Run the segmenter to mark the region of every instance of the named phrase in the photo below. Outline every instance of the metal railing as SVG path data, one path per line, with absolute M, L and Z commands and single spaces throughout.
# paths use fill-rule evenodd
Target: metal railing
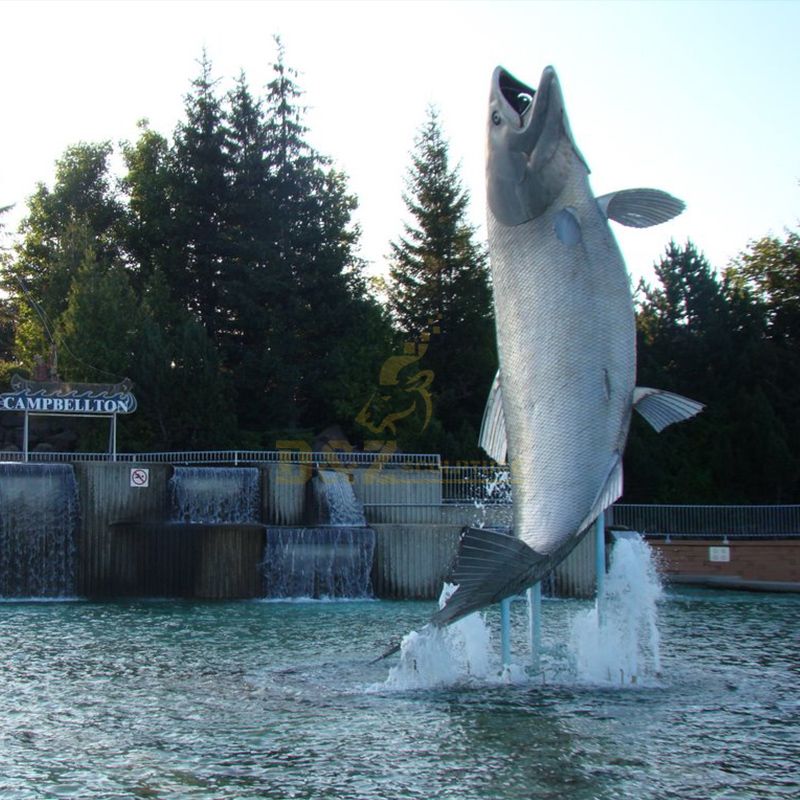
M 67 462 L 101 462 L 146 463 L 199 464 L 285 463 L 301 464 L 317 464 L 331 467 L 386 466 L 416 467 L 430 469 L 439 469 L 442 463 L 439 454 L 418 454 L 406 453 L 278 450 L 262 451 L 240 450 L 207 450 L 203 451 L 184 451 L 125 453 L 93 453 L 32 451 L 28 456 L 28 461 L 42 463 Z M 26 455 L 22 452 L 5 452 L 0 452 L 0 461 L 11 462 L 24 462 Z
M 509 505 L 511 501 L 511 478 L 509 469 L 505 466 L 443 466 L 442 471 L 442 503 L 449 504 Z
M 29 461 L 42 463 L 97 462 L 148 463 L 230 465 L 269 463 L 316 465 L 332 468 L 370 467 L 381 471 L 385 467 L 405 468 L 403 483 L 441 481 L 441 504 L 446 505 L 509 506 L 512 499 L 512 479 L 508 466 L 443 466 L 439 454 L 283 450 L 257 451 L 249 450 L 209 450 L 129 453 L 90 453 L 32 452 Z M 625 527 L 648 535 L 681 538 L 745 538 L 750 537 L 791 538 L 800 537 L 800 505 L 678 505 L 616 504 L 607 512 L 606 525 Z M 0 452 L 0 462 L 24 462 L 24 452 Z M 387 504 L 392 506 L 421 505 L 401 502 Z M 412 469 L 421 470 L 417 478 Z
M 616 504 L 611 508 L 606 520 L 607 524 L 625 527 L 645 534 L 681 538 L 756 538 L 760 537 L 779 538 L 789 538 L 800 537 L 800 505 L 668 505 Z

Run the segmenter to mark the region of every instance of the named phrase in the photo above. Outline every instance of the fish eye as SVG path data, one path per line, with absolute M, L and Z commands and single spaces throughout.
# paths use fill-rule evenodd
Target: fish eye
M 520 115 L 524 114 L 533 103 L 533 94 L 521 92 L 517 96 L 515 106 L 516 109 Z
M 500 125 L 502 121 L 500 114 L 496 110 L 492 112 L 491 118 L 494 125 Z

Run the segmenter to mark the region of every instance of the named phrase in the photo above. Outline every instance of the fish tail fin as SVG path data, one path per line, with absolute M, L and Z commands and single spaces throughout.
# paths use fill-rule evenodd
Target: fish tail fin
M 379 656 L 375 658 L 368 663 L 372 664 L 376 664 L 385 659 L 398 652 L 401 647 L 401 643 L 397 642 L 392 645 Z
M 458 585 L 443 607 L 431 617 L 431 623 L 440 627 L 450 624 L 473 612 L 520 592 L 537 581 L 551 568 L 549 557 L 537 553 L 518 537 L 492 529 L 467 527 L 462 531 L 456 560 L 448 581 Z

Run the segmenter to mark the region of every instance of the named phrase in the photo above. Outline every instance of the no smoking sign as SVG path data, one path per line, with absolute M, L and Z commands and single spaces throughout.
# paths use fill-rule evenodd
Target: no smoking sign
M 132 468 L 130 472 L 130 486 L 137 488 L 147 488 L 149 485 L 149 469 L 145 468 Z

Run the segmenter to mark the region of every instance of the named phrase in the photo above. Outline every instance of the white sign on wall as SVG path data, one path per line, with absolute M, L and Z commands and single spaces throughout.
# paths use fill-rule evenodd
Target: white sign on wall
M 730 562 L 730 546 L 709 546 L 709 562 Z
M 147 488 L 149 485 L 149 469 L 145 468 L 131 468 L 130 475 L 130 486 L 136 488 Z

